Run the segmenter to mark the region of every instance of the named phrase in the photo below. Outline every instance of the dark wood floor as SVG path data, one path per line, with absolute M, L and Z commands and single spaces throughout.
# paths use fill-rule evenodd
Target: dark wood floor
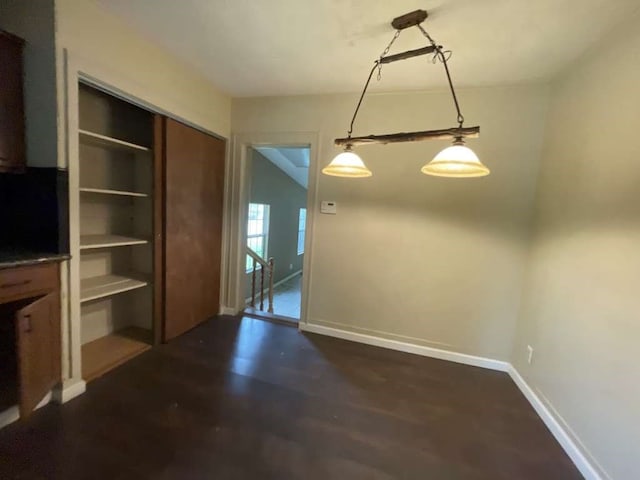
M 506 374 L 445 362 L 314 335 L 300 334 L 295 328 L 247 318 L 222 317 L 209 322 L 166 345 L 155 348 L 89 385 L 88 393 L 62 406 L 50 405 L 36 412 L 31 419 L 0 430 L 0 479 L 7 479 L 284 479 L 510 479 L 577 479 L 582 478 Z

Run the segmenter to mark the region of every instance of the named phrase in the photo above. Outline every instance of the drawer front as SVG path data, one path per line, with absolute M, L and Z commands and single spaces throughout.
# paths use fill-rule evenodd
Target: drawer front
M 0 270 L 0 300 L 5 301 L 11 301 L 36 295 L 46 293 L 50 291 L 58 290 L 59 284 L 58 265 L 52 262 L 51 264 L 28 266 L 5 269 Z

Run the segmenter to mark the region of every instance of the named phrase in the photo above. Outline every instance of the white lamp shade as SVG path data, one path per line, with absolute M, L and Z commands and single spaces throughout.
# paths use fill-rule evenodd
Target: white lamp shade
M 358 178 L 368 177 L 372 176 L 372 172 L 367 168 L 361 158 L 357 154 L 347 150 L 337 155 L 327 167 L 323 168 L 322 173 L 328 175 L 341 177 Z
M 421 172 L 428 175 L 446 177 L 456 177 L 460 178 L 469 177 L 480 177 L 489 175 L 490 171 L 478 158 L 472 150 L 464 145 L 455 144 L 439 152 L 434 159 L 422 167 Z

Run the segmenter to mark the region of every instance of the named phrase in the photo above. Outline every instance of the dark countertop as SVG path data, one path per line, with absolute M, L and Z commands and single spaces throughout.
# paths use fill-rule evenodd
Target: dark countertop
M 0 269 L 2 269 L 52 262 L 59 262 L 70 259 L 70 254 L 53 253 L 41 252 L 17 249 L 5 248 L 0 247 Z

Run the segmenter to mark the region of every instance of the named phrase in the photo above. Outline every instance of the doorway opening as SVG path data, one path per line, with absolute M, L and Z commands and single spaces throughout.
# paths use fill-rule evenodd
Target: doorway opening
M 245 313 L 257 316 L 299 323 L 301 317 L 302 285 L 307 219 L 307 208 L 310 150 L 310 146 L 270 145 L 249 147 L 247 156 L 248 206 L 245 220 L 246 224 L 245 303 Z

